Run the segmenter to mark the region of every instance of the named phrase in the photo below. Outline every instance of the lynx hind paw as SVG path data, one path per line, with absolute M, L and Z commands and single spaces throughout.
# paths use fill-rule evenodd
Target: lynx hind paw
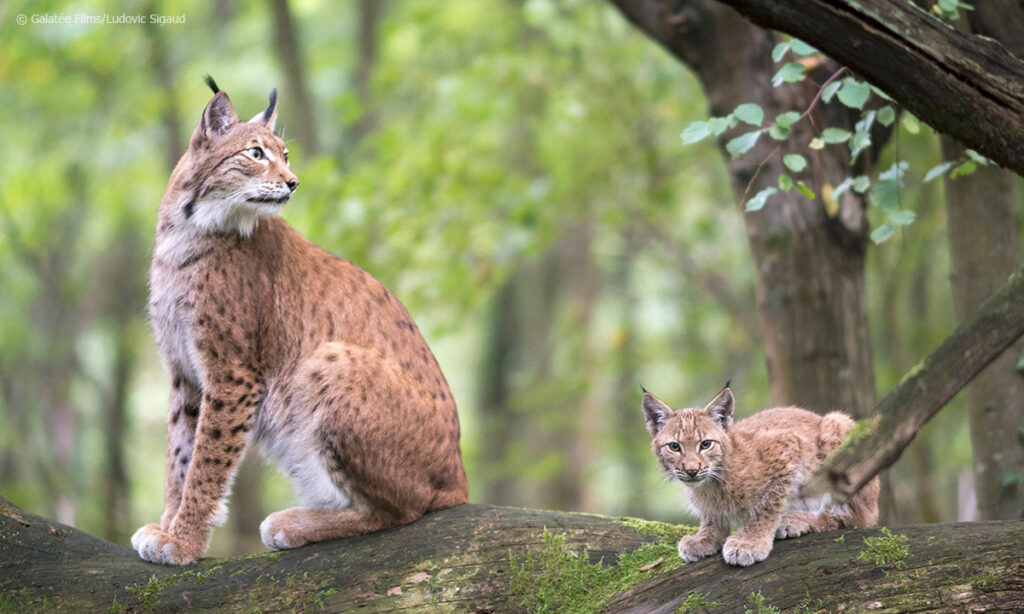
M 152 563 L 165 564 L 184 565 L 194 562 L 199 554 L 192 553 L 173 537 L 160 529 L 159 525 L 151 523 L 140 528 L 131 539 L 132 545 L 137 551 L 142 559 Z
M 271 514 L 260 524 L 260 533 L 261 539 L 266 546 L 276 549 L 291 549 L 310 543 L 299 534 L 299 528 L 290 516 L 289 509 Z
M 813 528 L 807 517 L 801 514 L 784 514 L 781 519 L 775 534 L 777 539 L 795 538 L 813 531 Z
M 700 560 L 717 552 L 718 548 L 709 543 L 705 540 L 692 535 L 688 535 L 683 537 L 679 542 L 678 547 L 678 552 L 681 558 L 688 563 L 692 563 Z
M 745 567 L 764 560 L 767 558 L 772 548 L 772 543 L 770 539 L 765 543 L 758 541 L 738 539 L 733 536 L 728 539 L 724 545 L 722 551 L 724 560 L 727 564 Z

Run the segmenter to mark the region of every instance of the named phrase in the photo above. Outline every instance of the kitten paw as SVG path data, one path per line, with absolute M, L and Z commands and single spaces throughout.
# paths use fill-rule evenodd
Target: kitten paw
M 142 527 L 132 536 L 131 541 L 133 547 L 139 554 L 142 559 L 154 563 L 165 564 L 184 565 L 194 562 L 200 553 L 169 534 L 161 530 L 160 526 L 152 523 Z
M 260 535 L 263 542 L 266 546 L 276 549 L 292 549 L 306 544 L 310 541 L 303 536 L 298 522 L 290 509 L 270 514 L 260 525 Z
M 724 560 L 727 564 L 745 567 L 764 560 L 767 558 L 772 548 L 772 541 L 766 542 L 738 539 L 734 536 L 727 539 L 722 550 Z
M 778 539 L 794 538 L 812 532 L 812 527 L 809 521 L 805 515 L 797 513 L 786 514 L 781 517 L 775 536 Z
M 679 541 L 678 548 L 678 553 L 683 560 L 689 563 L 698 561 L 717 552 L 719 548 L 706 540 L 693 535 L 689 535 L 684 537 Z

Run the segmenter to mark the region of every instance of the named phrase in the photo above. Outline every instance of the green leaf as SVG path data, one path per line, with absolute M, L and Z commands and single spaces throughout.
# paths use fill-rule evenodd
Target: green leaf
M 871 145 L 870 135 L 867 131 L 859 130 L 855 132 L 850 141 L 851 156 L 855 160 L 858 155 L 865 149 Z
M 876 183 L 871 191 L 870 200 L 873 206 L 884 211 L 894 211 L 899 209 L 899 187 L 895 181 L 891 180 L 884 180 Z
M 726 149 L 733 157 L 737 157 L 753 148 L 761 134 L 761 130 L 755 130 L 742 135 L 731 140 L 726 145 Z
M 709 129 L 713 135 L 719 136 L 725 132 L 730 126 L 730 117 L 713 117 L 708 120 Z
M 823 89 L 821 96 L 823 101 L 827 103 L 830 102 L 835 94 L 842 85 L 842 81 L 838 80 L 835 80 L 826 85 Z
M 1007 473 L 1003 478 L 1001 484 L 1004 487 L 1011 486 L 1019 483 L 1024 484 L 1024 475 L 1017 474 L 1011 473 Z
M 896 115 L 894 108 L 889 105 L 887 105 L 878 110 L 877 119 L 882 125 L 888 127 L 895 121 Z
M 852 136 L 851 132 L 841 128 L 829 127 L 822 131 L 821 138 L 825 144 L 836 144 L 846 142 Z
M 977 163 L 973 160 L 969 160 L 953 169 L 949 176 L 953 179 L 963 176 L 968 176 L 974 173 L 977 167 Z
M 711 135 L 711 128 L 708 123 L 703 121 L 692 122 L 682 133 L 681 136 L 683 144 L 686 145 L 698 142 Z
M 909 113 L 903 112 L 901 119 L 901 123 L 906 130 L 911 134 L 915 135 L 920 132 L 920 124 L 918 119 Z
M 947 161 L 935 166 L 927 172 L 923 180 L 925 184 L 944 174 L 951 168 L 953 163 Z
M 807 198 L 813 200 L 816 196 L 815 192 L 807 186 L 804 182 L 800 181 L 795 184 L 795 188 L 803 195 Z
M 876 244 L 882 243 L 888 240 L 895 233 L 895 227 L 890 224 L 885 224 L 875 229 L 871 234 L 871 240 Z
M 854 179 L 851 177 L 843 180 L 834 190 L 832 194 L 832 199 L 837 199 L 844 192 L 852 187 L 854 183 Z
M 987 165 L 991 163 L 991 161 L 974 150 L 972 149 L 966 149 L 966 153 L 969 158 L 979 164 L 983 165 Z
M 815 137 L 810 142 L 807 147 L 812 150 L 822 150 L 825 146 L 825 142 L 821 138 Z
M 866 175 L 860 175 L 855 178 L 853 186 L 854 191 L 860 194 L 862 194 L 870 188 L 871 184 L 870 178 Z
M 851 78 L 846 78 L 838 92 L 838 98 L 841 103 L 850 108 L 862 109 L 870 96 L 870 89 L 867 83 Z
M 778 181 L 778 187 L 785 192 L 788 192 L 793 186 L 793 181 L 791 177 L 784 173 L 780 175 Z
M 894 162 L 886 171 L 879 174 L 879 180 L 892 180 L 902 184 L 902 179 L 906 171 L 909 167 L 909 163 L 905 161 Z
M 892 98 L 883 91 L 875 86 L 871 84 L 870 88 L 873 93 L 883 99 L 883 100 L 891 102 Z
M 895 226 L 903 226 L 913 223 L 916 218 L 916 212 L 909 210 L 897 210 L 889 214 L 889 223 Z
M 760 127 L 763 122 L 764 113 L 762 109 L 759 105 L 752 103 L 745 103 L 737 106 L 733 113 L 737 119 L 754 126 Z
M 938 0 L 937 5 L 938 3 L 939 8 L 948 13 L 955 13 L 957 9 L 958 5 L 958 0 Z
M 746 203 L 746 211 L 757 211 L 763 208 L 768 197 L 778 192 L 778 189 L 774 187 L 767 187 L 756 194 Z
M 787 127 L 782 127 L 778 124 L 774 124 L 769 127 L 768 133 L 771 138 L 778 140 L 784 140 L 788 138 L 791 130 Z
M 783 83 L 790 83 L 802 81 L 805 77 L 804 73 L 807 69 L 806 65 L 790 62 L 784 65 L 772 78 L 772 86 L 777 87 Z
M 785 55 L 790 49 L 790 42 L 779 42 L 773 49 L 771 55 L 773 62 L 780 62 Z
M 776 124 L 784 128 L 790 128 L 792 124 L 799 120 L 801 114 L 797 111 L 789 111 L 776 116 Z
M 790 47 L 795 54 L 801 56 L 807 56 L 819 53 L 817 49 L 798 39 L 792 39 L 790 42 Z
M 783 159 L 784 165 L 792 172 L 798 173 L 804 170 L 807 166 L 807 162 L 803 155 L 793 153 L 795 154 L 786 154 Z

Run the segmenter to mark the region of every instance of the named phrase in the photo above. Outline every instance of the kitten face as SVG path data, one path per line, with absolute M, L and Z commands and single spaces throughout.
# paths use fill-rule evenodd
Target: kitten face
M 724 476 L 724 460 L 729 449 L 728 427 L 731 423 L 733 402 L 730 389 L 726 388 L 721 394 L 705 408 L 688 408 L 674 411 L 651 394 L 645 392 L 643 406 L 648 429 L 652 436 L 652 449 L 662 468 L 672 478 L 694 487 L 707 480 L 721 480 Z

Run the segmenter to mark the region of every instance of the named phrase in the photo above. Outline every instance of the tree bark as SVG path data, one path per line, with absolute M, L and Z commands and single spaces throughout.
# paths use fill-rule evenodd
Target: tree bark
M 809 43 L 879 87 L 904 107 L 931 126 L 1020 174 L 1024 174 L 1024 63 L 995 40 L 958 32 L 946 23 L 911 3 L 887 0 L 808 0 L 801 2 L 779 2 L 772 0 L 718 0 L 737 10 L 756 24 L 788 33 Z
M 1015 177 L 1007 171 L 983 165 L 970 176 L 945 180 L 953 300 L 958 319 L 964 319 L 1012 273 L 1020 259 L 1020 246 L 1016 220 Z M 1018 342 L 1014 351 L 1005 352 L 965 390 L 972 445 L 973 469 L 979 517 L 986 520 L 1024 518 L 1024 440 L 1018 430 L 1024 422 L 1024 379 L 1016 364 L 1021 346 Z M 1000 41 L 1019 57 L 1024 53 L 1024 8 L 1018 3 L 992 1 L 968 12 L 971 30 Z M 941 144 L 945 159 L 955 161 L 964 157 L 964 147 L 946 136 Z
M 134 612 L 223 611 L 286 612 L 290 611 L 439 612 L 505 613 L 526 611 L 524 599 L 535 595 L 533 584 L 570 582 L 567 569 L 540 565 L 531 577 L 516 577 L 528 550 L 536 555 L 545 549 L 544 531 L 565 536 L 564 548 L 581 556 L 585 549 L 592 564 L 619 565 L 619 556 L 647 544 L 663 544 L 660 551 L 674 557 L 674 537 L 641 533 L 624 519 L 469 504 L 429 515 L 410 525 L 365 536 L 315 544 L 290 551 L 229 559 L 205 559 L 184 568 L 149 564 L 140 560 L 134 551 L 24 512 L 0 497 L 0 601 L 5 611 Z M 675 612 L 693 593 L 717 605 L 687 610 L 691 612 L 738 612 L 759 592 L 765 604 L 789 613 L 804 605 L 802 612 L 847 611 L 1014 612 L 1024 609 L 1024 565 L 1018 547 L 1024 539 L 1024 521 L 1004 522 L 896 528 L 880 547 L 869 547 L 864 538 L 881 536 L 875 529 L 824 533 L 778 542 L 768 560 L 748 569 L 727 567 L 718 556 L 661 573 L 677 562 L 660 555 L 649 562 L 653 570 L 641 575 L 641 561 L 621 562 L 641 579 L 589 612 Z
M 756 273 L 757 310 L 768 363 L 773 403 L 794 404 L 823 412 L 839 408 L 860 417 L 875 405 L 875 387 L 864 295 L 864 261 L 868 236 L 865 198 L 847 190 L 840 199 L 838 211 L 830 215 L 820 197 L 810 200 L 794 191 L 776 194 L 763 210 L 743 215 Z M 810 85 L 774 88 L 769 83 L 777 68 L 770 57 L 777 35 L 753 26 L 734 11 L 711 0 L 611 0 L 630 21 L 695 71 L 705 87 L 712 116 L 725 116 L 741 103 L 757 102 L 768 119 L 790 110 L 805 111 L 817 91 Z M 791 140 L 778 146 L 766 137 L 746 156 L 728 161 L 733 188 L 738 201 L 776 183 L 778 176 L 789 172 L 782 163 L 783 154 L 798 151 L 793 143 L 807 143 L 813 135 L 807 120 L 794 125 Z M 825 185 L 834 186 L 864 169 L 850 168 L 848 152 L 839 147 L 813 153 L 810 169 L 801 178 L 820 196 Z M 843 107 L 818 105 L 810 117 L 818 125 L 852 126 L 854 120 Z M 815 76 L 827 79 L 829 72 Z
M 982 167 L 970 176 L 945 181 L 953 297 L 957 316 L 962 321 L 1011 274 L 1018 262 L 1020 253 L 1013 188 L 1014 176 L 1004 170 L 993 167 Z M 1016 365 L 1019 352 L 1006 351 L 965 390 L 972 445 L 973 469 L 980 519 L 1024 518 L 1024 443 L 1018 430 L 1024 422 L 1024 380 Z M 950 139 L 943 139 L 943 148 L 946 159 L 956 159 L 963 155 L 963 147 Z

